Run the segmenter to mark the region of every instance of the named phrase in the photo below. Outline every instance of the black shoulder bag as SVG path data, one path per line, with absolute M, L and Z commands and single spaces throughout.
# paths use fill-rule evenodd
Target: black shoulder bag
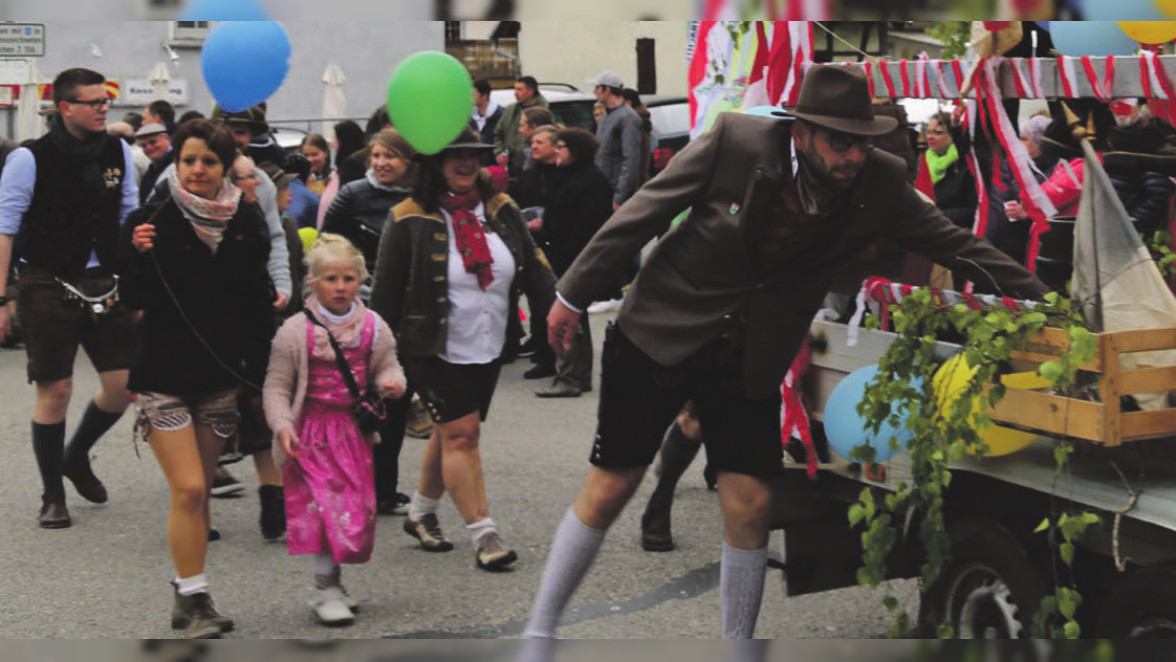
M 328 328 L 309 311 L 305 311 L 305 315 L 312 323 L 326 331 L 330 343 L 335 353 L 337 365 L 341 373 L 345 383 L 353 399 L 351 410 L 353 417 L 362 434 L 369 435 L 376 432 L 386 419 L 387 413 L 385 398 L 381 397 L 377 390 L 369 390 L 361 393 L 359 386 L 341 347 Z M 312 347 L 307 349 L 312 352 Z

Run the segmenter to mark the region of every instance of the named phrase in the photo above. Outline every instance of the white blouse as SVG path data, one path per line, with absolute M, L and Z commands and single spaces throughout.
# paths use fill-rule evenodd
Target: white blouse
M 442 208 L 447 225 L 449 250 L 448 261 L 448 295 L 450 308 L 447 326 L 447 341 L 445 351 L 439 355 L 441 359 L 453 364 L 482 364 L 491 362 L 501 354 L 505 342 L 508 314 L 518 314 L 509 310 L 510 290 L 515 270 L 515 259 L 498 233 L 484 232 L 493 261 L 492 267 L 493 281 L 484 292 L 479 286 L 475 275 L 467 272 L 461 255 L 457 249 L 452 216 Z M 472 212 L 484 228 L 486 222 L 484 205 L 480 203 Z

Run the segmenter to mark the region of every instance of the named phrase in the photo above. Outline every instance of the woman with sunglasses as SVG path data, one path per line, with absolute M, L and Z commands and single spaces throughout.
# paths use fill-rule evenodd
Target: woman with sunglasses
M 938 208 L 958 227 L 969 229 L 973 227 L 978 198 L 974 179 L 965 162 L 969 147 L 963 134 L 954 129 L 950 115 L 941 111 L 931 118 L 926 129 L 927 150 L 920 161 L 920 169 L 916 185 L 918 189 L 932 197 Z

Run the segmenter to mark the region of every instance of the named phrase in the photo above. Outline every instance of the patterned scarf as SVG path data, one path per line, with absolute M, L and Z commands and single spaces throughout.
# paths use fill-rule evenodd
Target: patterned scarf
M 305 315 L 312 315 L 324 323 L 341 347 L 348 348 L 358 345 L 368 310 L 361 301 L 357 298 L 348 312 L 341 316 L 335 316 L 326 311 L 315 296 L 311 295 L 304 304 Z M 329 342 L 326 333 L 316 328 L 314 337 L 315 343 L 311 351 L 316 358 L 331 360 L 335 359 L 335 353 Z
M 476 188 L 469 193 L 463 195 L 448 193 L 443 195 L 440 204 L 451 216 L 453 220 L 456 247 L 462 257 L 465 270 L 476 276 L 481 289 L 485 291 L 494 279 L 491 266 L 493 261 L 482 226 L 472 211 L 481 203 L 481 195 Z
M 226 178 L 219 188 L 215 199 L 209 199 L 198 196 L 186 190 L 178 181 L 178 168 L 172 168 L 167 180 L 171 195 L 184 216 L 191 224 L 196 234 L 211 250 L 215 254 L 229 220 L 236 214 L 242 192 Z

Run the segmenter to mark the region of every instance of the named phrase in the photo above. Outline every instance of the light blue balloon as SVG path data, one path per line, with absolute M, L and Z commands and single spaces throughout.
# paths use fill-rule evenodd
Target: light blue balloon
M 914 437 L 906 427 L 894 427 L 884 423 L 876 436 L 866 431 L 865 421 L 857 412 L 857 406 L 864 400 L 866 385 L 876 378 L 878 365 L 871 365 L 857 370 L 844 377 L 836 386 L 826 402 L 824 412 L 824 430 L 831 449 L 845 459 L 851 459 L 851 450 L 867 441 L 876 450 L 875 461 L 884 461 L 905 449 L 907 443 Z M 889 441 L 892 436 L 899 440 L 899 451 L 891 450 Z
M 1160 12 L 1154 0 L 1114 0 L 1113 2 L 1105 0 L 1084 0 L 1080 3 L 1080 9 L 1086 21 L 1112 22 L 1122 20 L 1164 20 L 1168 18 Z
M 781 119 L 790 117 L 785 113 L 781 107 L 769 105 L 761 105 L 742 110 L 743 114 L 776 118 Z
M 189 21 L 265 21 L 269 18 L 263 9 L 258 5 L 256 0 L 191 0 L 185 10 L 181 13 L 180 20 Z
M 267 99 L 279 89 L 288 71 L 292 48 L 286 31 L 279 23 L 270 21 L 228 21 L 217 24 L 206 39 L 202 50 L 201 67 L 204 79 L 218 105 L 230 112 L 245 110 Z
M 1070 56 L 1081 56 L 1132 55 L 1140 45 L 1121 30 L 1115 21 L 1054 21 L 1051 27 L 1051 38 L 1057 52 Z

